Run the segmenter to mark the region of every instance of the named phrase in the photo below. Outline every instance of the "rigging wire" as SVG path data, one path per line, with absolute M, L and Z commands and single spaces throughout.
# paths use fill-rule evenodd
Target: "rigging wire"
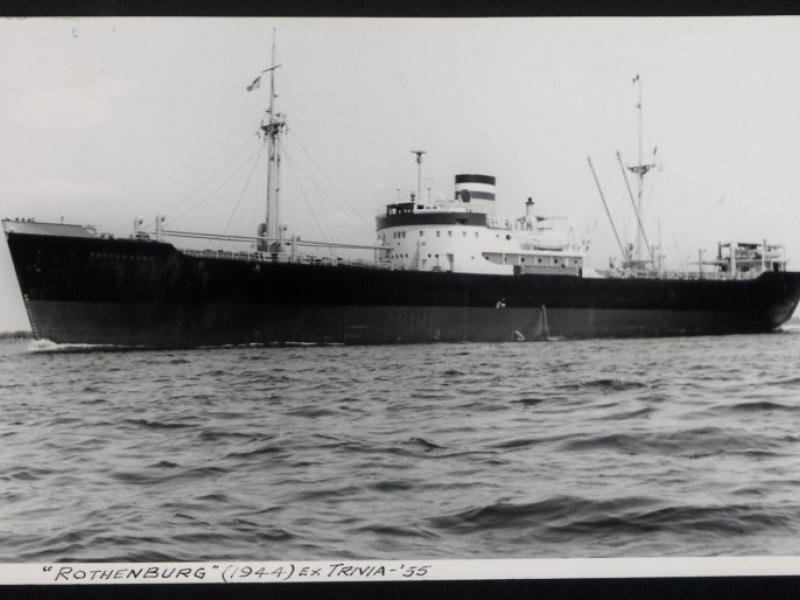
M 297 171 L 304 175 L 319 191 L 324 196 L 331 200 L 336 209 L 344 213 L 347 213 L 347 209 L 336 202 L 334 198 L 328 194 L 324 188 L 313 178 L 309 172 L 304 169 L 295 161 L 290 156 L 288 151 L 284 146 L 284 154 L 288 160 L 292 161 L 292 168 L 296 169 L 295 176 L 299 182 L 299 178 L 297 175 Z M 371 231 L 369 235 L 372 235 Z
M 165 211 L 164 215 L 166 215 L 175 210 L 193 195 L 207 184 L 241 153 L 241 151 L 252 141 L 252 133 L 247 136 L 244 142 L 228 159 L 200 184 L 193 189 L 180 200 Z
M 260 154 L 261 148 L 255 152 L 251 153 L 244 162 L 239 165 L 236 170 L 219 185 L 210 192 L 205 195 L 201 199 L 178 216 L 170 219 L 170 222 L 174 222 L 179 220 L 198 207 L 216 193 L 228 183 L 245 168 L 256 155 Z
M 330 187 L 328 190 L 319 185 L 311 175 L 297 164 L 296 166 L 311 182 L 323 195 L 330 199 L 340 211 L 343 207 L 337 203 L 334 197 L 328 193 L 331 188 L 341 199 L 345 205 L 343 212 L 348 212 L 354 217 L 353 221 L 365 234 L 371 238 L 375 236 L 374 229 L 371 223 L 363 218 L 360 213 L 350 202 L 347 198 L 336 186 L 331 179 L 307 149 L 296 132 L 296 125 L 294 128 L 287 130 L 287 137 L 296 140 L 299 147 L 312 163 L 327 182 Z M 286 100 L 287 106 L 296 114 L 295 104 L 292 97 L 291 90 L 287 76 L 284 80 L 283 87 L 283 96 Z
M 594 239 L 595 234 L 597 226 L 599 222 L 601 215 L 599 209 L 596 213 L 596 217 L 592 226 L 587 232 L 587 238 L 590 244 L 591 244 Z M 601 240 L 603 239 L 601 235 Z
M 325 233 L 315 214 L 311 204 L 306 194 L 295 169 L 294 162 L 284 148 L 284 155 L 286 158 L 292 173 L 300 191 L 301 195 L 310 214 L 325 243 L 330 243 L 328 238 Z M 332 257 L 335 258 L 332 246 L 327 248 Z
M 372 236 L 373 232 L 368 224 L 359 213 L 347 199 L 345 195 L 340 192 L 331 179 L 324 171 L 306 148 L 296 133 L 292 132 L 292 138 L 296 140 L 300 148 L 312 162 L 319 172 L 325 179 L 330 186 L 339 196 L 355 217 L 357 221 L 360 221 L 359 226 L 363 226 L 363 230 L 369 235 Z M 318 184 L 317 186 L 324 194 L 324 191 Z
M 308 179 L 323 195 L 328 197 L 336 207 L 344 212 L 350 212 L 354 218 L 357 226 L 361 228 L 370 237 L 374 237 L 374 229 L 368 221 L 364 220 L 359 211 L 348 201 L 346 196 L 342 194 L 330 178 L 315 159 L 306 148 L 299 137 L 296 132 L 298 126 L 294 125 L 293 128 L 287 129 L 287 139 L 291 136 L 292 139 L 296 140 L 298 145 L 303 152 L 311 161 L 318 171 L 324 178 L 332 189 L 340 196 L 345 205 L 345 208 L 338 204 L 333 196 L 324 188 L 317 183 L 310 173 L 300 167 L 299 163 L 295 163 L 296 168 L 302 172 Z M 293 101 L 288 77 L 284 78 L 282 87 L 283 91 L 282 95 L 285 99 L 290 112 L 297 115 L 296 105 Z M 285 146 L 283 151 L 286 153 Z
M 332 203 L 336 209 L 344 213 L 348 213 L 347 207 L 343 207 L 333 198 L 335 197 L 329 195 L 325 189 L 311 176 L 311 174 L 295 162 L 294 167 L 308 179 L 319 191 L 323 197 L 327 197 Z M 367 232 L 367 228 L 358 222 L 354 223 L 364 231 Z M 369 231 L 368 235 L 373 236 L 373 232 Z M 284 152 L 288 157 L 288 153 L 284 147 Z
M 253 163 L 253 165 L 248 175 L 243 188 L 238 198 L 227 222 L 222 234 L 226 234 L 233 218 L 239 207 L 255 171 L 258 165 L 265 146 L 262 145 Z
M 312 162 L 316 167 L 317 171 L 325 178 L 330 186 L 342 199 L 346 206 L 342 212 L 347 212 L 348 207 L 351 213 L 354 217 L 355 224 L 365 232 L 370 237 L 374 236 L 374 231 L 368 222 L 363 219 L 358 211 L 348 202 L 346 198 L 336 187 L 332 181 L 305 147 L 296 132 L 296 125 L 292 128 L 288 128 L 286 137 L 296 140 L 298 145 L 303 152 Z M 312 176 L 296 162 L 293 168 L 298 169 L 315 187 L 335 205 L 337 209 L 342 210 L 343 207 L 337 203 L 334 197 L 329 194 L 329 190 L 324 189 Z M 293 100 L 287 76 L 283 82 L 283 91 L 282 96 L 286 99 L 286 104 L 290 112 L 297 114 Z M 284 145 L 283 150 L 288 159 L 288 151 Z M 299 177 L 295 171 L 294 175 L 299 185 Z

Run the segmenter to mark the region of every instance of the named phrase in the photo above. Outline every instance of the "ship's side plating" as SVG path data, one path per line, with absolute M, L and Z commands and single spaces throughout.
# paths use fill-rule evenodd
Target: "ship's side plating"
M 61 343 L 121 344 L 160 347 L 279 342 L 378 343 L 450 341 L 517 341 L 559 337 L 612 337 L 705 334 L 769 331 L 789 319 L 800 297 L 800 273 L 769 272 L 748 280 L 609 279 L 537 274 L 493 275 L 312 264 L 188 255 L 163 242 L 60 234 L 58 229 L 45 232 L 6 231 L 7 240 L 35 335 Z

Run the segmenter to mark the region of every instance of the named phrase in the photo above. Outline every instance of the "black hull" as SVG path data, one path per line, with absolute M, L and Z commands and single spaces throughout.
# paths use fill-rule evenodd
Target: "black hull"
M 459 342 L 532 341 L 549 337 L 582 338 L 718 334 L 767 332 L 789 319 L 800 297 L 800 273 L 766 273 L 754 280 L 598 279 L 551 275 L 498 276 L 389 270 L 365 267 L 296 264 L 186 255 L 168 244 L 157 242 L 7 233 L 7 239 L 35 336 L 57 342 L 164 347 L 286 342 L 337 343 Z M 495 308 L 499 299 L 505 299 L 506 308 Z

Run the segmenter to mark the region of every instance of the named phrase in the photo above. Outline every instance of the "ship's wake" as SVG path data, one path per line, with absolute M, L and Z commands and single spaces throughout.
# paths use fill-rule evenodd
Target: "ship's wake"
M 32 341 L 28 346 L 27 352 L 32 353 L 76 353 L 102 351 L 119 351 L 140 350 L 143 348 L 138 346 L 107 344 L 71 343 L 57 343 L 47 339 L 40 339 Z
M 249 343 L 206 345 L 186 347 L 154 347 L 142 345 L 107 344 L 77 343 L 59 343 L 46 339 L 32 340 L 27 348 L 27 352 L 36 354 L 61 353 L 114 352 L 157 350 L 183 350 L 187 349 L 200 350 L 258 348 L 295 347 L 316 347 L 343 346 L 343 343 L 327 342 L 285 342 L 263 343 L 253 342 Z
M 780 326 L 779 331 L 786 333 L 800 333 L 800 319 L 793 318 Z

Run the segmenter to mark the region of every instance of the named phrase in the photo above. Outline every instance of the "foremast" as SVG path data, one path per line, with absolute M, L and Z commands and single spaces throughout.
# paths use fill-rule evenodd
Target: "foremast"
M 281 182 L 280 177 L 281 155 L 281 137 L 287 126 L 286 115 L 276 111 L 275 102 L 277 95 L 275 91 L 275 71 L 281 66 L 275 63 L 276 54 L 275 33 L 273 29 L 273 38 L 270 67 L 262 71 L 262 75 L 268 72 L 270 77 L 269 94 L 269 102 L 266 120 L 262 120 L 260 127 L 268 152 L 266 215 L 265 224 L 260 227 L 258 232 L 261 239 L 259 250 L 268 251 L 274 254 L 284 253 L 283 228 L 280 223 L 280 204 Z

